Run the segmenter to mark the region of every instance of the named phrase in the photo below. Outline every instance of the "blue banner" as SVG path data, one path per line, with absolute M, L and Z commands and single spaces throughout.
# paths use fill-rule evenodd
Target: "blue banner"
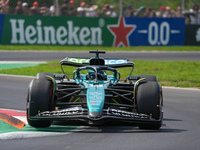
M 5 15 L 1 14 L 0 15 L 0 44 L 1 42 L 2 34 L 3 30 L 4 20 Z
M 141 45 L 148 46 L 163 46 L 180 45 L 184 45 L 185 31 L 185 19 L 183 18 L 125 18 L 126 27 L 127 26 L 129 26 L 133 28 L 131 33 L 129 34 L 128 38 L 129 42 L 129 46 L 143 46 Z

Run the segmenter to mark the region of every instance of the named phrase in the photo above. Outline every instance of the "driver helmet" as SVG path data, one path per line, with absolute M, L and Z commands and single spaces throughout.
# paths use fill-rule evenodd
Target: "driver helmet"
M 92 70 L 88 70 L 88 72 L 86 76 L 86 79 L 89 80 L 94 80 L 95 78 L 95 72 Z
M 97 78 L 100 80 L 107 80 L 107 75 L 105 71 L 103 70 L 101 70 L 96 74 L 102 77 L 101 79 Z M 97 75 L 97 77 L 98 77 L 98 76 Z

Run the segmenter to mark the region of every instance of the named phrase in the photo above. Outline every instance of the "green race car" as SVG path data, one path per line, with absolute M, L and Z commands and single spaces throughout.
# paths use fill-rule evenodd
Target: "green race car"
M 100 125 L 106 122 L 112 121 L 119 122 L 131 122 L 138 125 L 142 129 L 158 129 L 162 126 L 163 114 L 163 101 L 162 88 L 155 76 L 147 75 L 137 75 L 131 76 L 135 64 L 131 61 L 126 59 L 104 59 L 98 56 L 103 53 L 104 55 L 105 51 L 89 51 L 97 55 L 89 59 L 87 58 L 66 58 L 60 61 L 63 74 L 49 73 L 38 73 L 35 79 L 31 81 L 28 88 L 27 101 L 27 119 L 29 124 L 34 127 L 47 127 L 51 125 L 53 120 L 82 120 L 88 122 L 89 124 Z M 131 71 L 125 80 L 120 79 L 120 72 L 116 69 L 125 67 L 130 67 Z M 73 78 L 71 79 L 67 76 L 62 66 L 72 66 L 77 68 L 73 73 Z

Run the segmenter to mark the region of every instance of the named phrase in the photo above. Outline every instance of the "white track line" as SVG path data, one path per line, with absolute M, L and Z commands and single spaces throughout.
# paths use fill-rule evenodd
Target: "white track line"
M 73 132 L 77 132 L 82 131 L 89 127 L 90 126 L 79 126 L 79 127 L 73 130 L 68 131 L 64 132 L 66 131 L 60 131 L 58 130 L 57 132 L 53 131 L 52 132 L 48 131 L 45 132 L 41 131 L 28 131 L 24 130 L 26 131 L 21 130 L 14 132 L 1 133 L 0 135 L 0 139 L 4 140 L 13 139 L 19 139 L 30 138 L 39 137 L 50 136 L 63 135 L 72 134 Z M 27 121 L 26 116 L 11 116 L 14 117 L 20 120 L 25 122 L 27 125 Z M 26 111 L 18 110 L 10 109 L 0 108 L 0 109 L 7 110 L 15 111 L 20 112 L 24 112 Z M 26 128 L 25 126 L 24 128 Z M 58 128 L 59 130 L 59 127 Z
M 0 74 L 0 78 L 1 76 L 4 77 L 10 77 L 23 78 L 35 78 L 35 76 L 28 76 L 18 75 L 14 75 L 4 74 Z
M 51 132 L 37 131 L 25 131 L 21 130 L 23 131 L 4 133 L 0 134 L 0 139 L 4 140 L 11 139 L 18 139 L 31 138 L 38 137 L 51 136 L 64 135 L 71 134 L 75 132 L 78 132 L 83 131 L 88 128 L 90 127 L 88 126 L 79 126 L 79 127 L 73 130 L 68 131 L 64 132 L 66 131 Z
M 68 131 L 64 132 L 66 131 L 60 131 L 58 130 L 57 132 L 53 132 L 45 131 L 47 132 L 41 131 L 25 131 L 21 130 L 23 131 L 12 132 L 4 133 L 0 134 L 0 139 L 4 140 L 13 139 L 18 139 L 31 138 L 38 137 L 51 136 L 64 135 L 71 134 L 75 132 L 79 132 L 84 130 L 90 127 L 88 126 L 79 126 L 78 128 L 73 130 Z M 59 127 L 58 128 L 59 130 Z
M 52 136 L 61 135 L 68 134 L 72 134 L 69 132 L 59 133 L 57 133 L 53 132 L 55 133 L 49 132 L 8 132 L 10 133 L 6 133 L 0 134 L 0 139 L 4 140 L 11 139 L 17 139 L 32 138 L 37 137 Z
M 182 90 L 186 90 L 189 91 L 187 90 L 194 91 L 199 91 L 200 93 L 200 89 L 194 88 L 188 88 L 176 87 L 162 86 L 162 87 L 166 89 L 171 89 Z
M 27 63 L 25 64 L 30 63 L 32 64 L 33 63 L 41 64 L 48 63 L 45 61 L 0 61 L 0 64 L 14 64 L 12 63 L 18 64 L 22 64 Z

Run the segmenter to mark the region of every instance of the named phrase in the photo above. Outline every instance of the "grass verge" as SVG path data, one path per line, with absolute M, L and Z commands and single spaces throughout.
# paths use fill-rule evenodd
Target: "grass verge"
M 80 51 L 97 50 L 115 51 L 200 51 L 200 46 L 143 46 L 125 47 L 110 47 L 92 46 L 57 46 L 53 46 L 35 45 L 0 45 L 0 51 L 3 50 L 31 50 L 29 51 L 34 50 L 39 51 L 46 50 L 51 51 L 55 50 L 62 51 L 69 51 L 71 50 L 76 51 Z
M 194 61 L 190 62 L 180 61 L 171 62 L 167 61 L 146 61 L 136 60 L 138 61 L 134 61 L 135 65 L 135 68 L 133 72 L 134 75 L 140 74 L 147 75 L 156 75 L 160 83 L 164 86 L 186 87 L 189 87 L 200 88 L 200 61 Z M 6 69 L 0 70 L 0 74 L 8 74 L 23 75 L 34 76 L 39 72 L 45 72 L 62 73 L 62 71 L 60 67 L 59 61 L 55 61 L 57 62 L 50 62 L 46 64 L 41 64 L 37 66 L 33 67 L 20 68 L 16 69 Z M 118 69 L 121 73 L 121 78 L 126 78 L 130 71 L 130 69 L 126 68 L 124 69 Z M 66 73 L 71 79 L 72 76 L 72 72 L 77 68 L 73 67 L 68 67 L 64 69 Z

